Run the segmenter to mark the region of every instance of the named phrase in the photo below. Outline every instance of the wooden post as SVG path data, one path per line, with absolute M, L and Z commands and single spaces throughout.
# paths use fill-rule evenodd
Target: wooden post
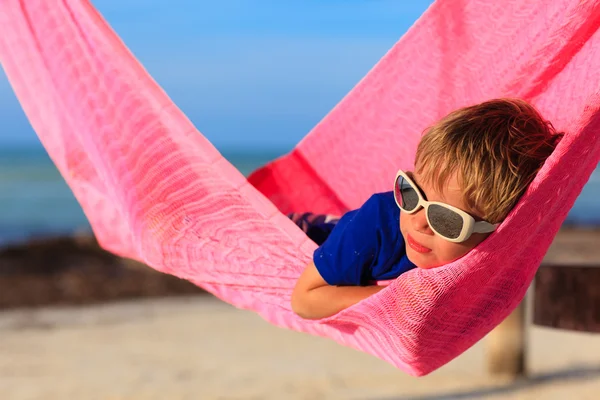
M 548 327 L 594 333 L 600 333 L 600 264 L 596 265 L 544 265 L 538 272 L 535 280 L 534 313 L 534 324 Z
M 523 377 L 526 373 L 526 364 L 525 360 L 526 350 L 526 302 L 524 299 L 519 306 L 499 325 L 486 337 L 486 363 L 487 369 L 490 374 L 514 378 Z
M 600 265 L 543 265 L 536 275 L 533 293 L 533 324 L 555 328 L 600 333 Z M 527 312 L 528 297 L 503 322 L 486 337 L 486 362 L 488 373 L 516 378 L 526 375 L 526 350 Z

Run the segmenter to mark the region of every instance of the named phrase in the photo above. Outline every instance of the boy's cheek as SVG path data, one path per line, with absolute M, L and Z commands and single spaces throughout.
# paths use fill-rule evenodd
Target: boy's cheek
M 406 237 L 407 216 L 406 216 L 404 212 L 400 212 L 399 224 L 401 233 L 404 236 L 402 237 Z
M 441 264 L 447 264 L 461 258 L 467 254 L 485 238 L 475 238 L 471 237 L 468 241 L 461 243 L 455 243 L 443 240 L 441 242 L 436 240 L 437 250 L 437 254 Z
M 440 243 L 438 246 L 438 254 L 441 262 L 446 264 L 455 260 L 465 255 L 469 250 L 469 248 L 450 242 L 445 243 Z

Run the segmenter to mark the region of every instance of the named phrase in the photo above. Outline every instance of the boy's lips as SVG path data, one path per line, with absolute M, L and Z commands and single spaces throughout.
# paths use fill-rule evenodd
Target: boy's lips
M 414 240 L 411 236 L 407 234 L 407 242 L 410 247 L 414 250 L 420 253 L 428 253 L 432 251 L 432 250 L 422 245 Z

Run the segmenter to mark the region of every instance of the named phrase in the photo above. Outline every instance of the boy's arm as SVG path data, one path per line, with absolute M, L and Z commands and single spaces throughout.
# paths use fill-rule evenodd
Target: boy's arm
M 376 293 L 384 288 L 383 286 L 331 286 L 322 278 L 313 261 L 307 266 L 298 280 L 293 292 L 291 302 L 292 310 L 301 317 L 307 319 L 318 319 L 327 317 L 335 314 L 342 310 L 351 306 L 371 295 Z

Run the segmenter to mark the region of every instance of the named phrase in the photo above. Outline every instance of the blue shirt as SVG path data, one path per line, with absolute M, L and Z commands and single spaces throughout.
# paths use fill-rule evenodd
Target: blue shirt
M 392 279 L 415 267 L 406 257 L 405 242 L 400 230 L 399 223 L 400 211 L 396 203 L 392 192 L 386 192 L 372 195 L 361 208 L 347 213 L 341 218 L 323 244 L 314 252 L 313 260 L 318 271 L 325 281 L 331 285 L 367 285 L 374 281 Z

